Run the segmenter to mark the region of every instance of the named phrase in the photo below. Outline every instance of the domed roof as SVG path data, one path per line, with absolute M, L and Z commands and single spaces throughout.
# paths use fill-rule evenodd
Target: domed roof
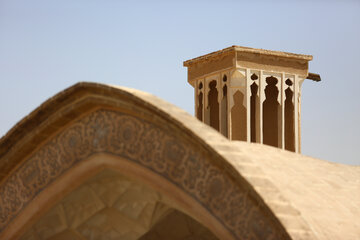
M 189 188 L 185 180 L 178 181 L 172 172 L 159 174 L 183 191 L 196 202 L 215 219 L 206 221 L 206 214 L 195 214 L 191 215 L 216 233 L 218 237 L 226 230 L 234 240 L 248 234 L 259 239 L 263 237 L 289 239 L 356 239 L 360 237 L 360 167 L 332 163 L 271 147 L 247 142 L 229 141 L 219 133 L 182 110 L 150 94 L 129 88 L 82 82 L 63 91 L 48 100 L 13 127 L 0 141 L 0 190 L 1 194 L 0 205 L 0 236 L 13 236 L 18 229 L 14 223 L 22 223 L 24 227 L 33 218 L 24 216 L 32 202 L 45 197 L 42 192 L 51 187 L 55 180 L 67 171 L 70 165 L 58 166 L 59 172 L 55 177 L 31 170 L 30 166 L 41 152 L 66 138 L 68 144 L 77 144 L 75 135 L 67 137 L 67 133 L 76 126 L 83 129 L 79 139 L 90 134 L 86 132 L 91 118 L 105 114 L 109 121 L 118 117 L 117 113 L 128 116 L 136 122 L 144 122 L 161 133 L 165 142 L 160 154 L 166 154 L 167 158 L 185 166 L 193 161 L 199 161 L 205 172 L 202 179 L 196 180 L 197 189 Z M 28 189 L 24 180 L 25 174 L 29 182 L 31 177 L 44 176 L 46 184 L 31 185 L 32 192 L 24 195 L 22 191 Z M 123 125 L 114 124 L 112 132 L 101 132 L 108 135 L 115 134 L 115 141 L 120 134 L 130 142 L 133 135 L 120 129 Z M 97 154 L 107 149 L 101 145 L 101 139 L 98 134 L 98 138 L 91 138 L 92 147 Z M 225 230 L 211 228 L 217 220 L 222 224 Z M 251 213 L 237 207 L 242 204 L 248 204 Z M 68 156 L 82 156 L 78 148 Z M 184 208 L 190 216 L 194 208 L 189 206 Z M 198 165 L 189 165 L 188 172 Z M 224 197 L 218 199 L 218 193 L 222 193 Z M 137 125 L 142 130 L 151 129 Z M 178 170 L 175 164 L 170 170 Z M 242 203 L 236 199 L 246 199 Z M 233 212 L 235 219 L 230 218 Z M 146 148 L 141 146 L 141 152 Z M 201 198 L 201 194 L 208 197 Z

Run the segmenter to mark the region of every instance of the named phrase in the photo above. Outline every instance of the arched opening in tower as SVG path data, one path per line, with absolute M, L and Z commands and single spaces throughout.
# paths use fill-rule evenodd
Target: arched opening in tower
M 258 86 L 255 81 L 250 87 L 251 88 L 250 107 L 250 128 L 251 138 L 251 142 L 256 142 L 256 137 L 257 133 L 256 124 L 257 120 L 256 117 L 256 113 L 258 110 L 257 108 L 259 100 L 258 91 Z M 254 74 L 250 77 L 254 81 L 258 79 L 258 75 Z
M 208 94 L 208 107 L 210 111 L 210 126 L 219 131 L 219 108 L 218 95 L 218 91 L 216 87 L 217 83 L 215 80 L 214 80 L 210 82 L 209 86 L 210 90 Z
M 275 77 L 271 76 L 266 78 L 267 85 L 265 89 L 265 94 L 266 98 L 263 104 L 263 143 L 271 146 L 278 147 L 279 145 L 278 139 L 279 139 L 278 135 L 279 131 L 279 120 L 280 106 L 277 100 L 279 92 L 276 85 L 278 81 Z
M 227 103 L 228 99 L 227 92 L 227 85 L 224 83 L 227 81 L 227 77 L 225 74 L 223 78 L 223 83 L 224 85 L 222 91 L 223 89 L 223 96 L 221 102 L 221 126 L 222 124 L 221 130 L 222 134 L 226 137 L 228 136 L 228 110 Z
M 246 134 L 247 136 L 246 129 L 246 109 L 243 103 L 244 101 L 244 95 L 241 91 L 237 90 L 235 94 L 233 95 L 234 105 L 231 110 L 231 117 L 232 125 L 231 123 L 232 131 L 232 140 L 237 140 L 246 141 Z
M 201 91 L 198 95 L 198 103 L 197 114 L 197 118 L 201 121 L 203 121 L 203 94 Z M 201 82 L 199 85 L 199 90 L 202 90 L 203 85 Z
M 293 92 L 290 87 L 293 83 L 290 79 L 287 79 L 285 83 L 289 86 L 288 87 L 285 91 L 286 98 L 285 101 L 285 110 L 284 108 L 285 114 L 285 149 L 291 151 L 295 152 L 295 134 L 294 117 L 294 113 Z

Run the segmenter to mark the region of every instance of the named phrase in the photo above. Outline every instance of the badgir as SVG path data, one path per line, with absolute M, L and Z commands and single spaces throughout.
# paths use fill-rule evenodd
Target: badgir
M 360 240 L 360 168 L 325 161 L 301 155 L 301 86 L 304 81 L 321 81 L 320 75 L 307 70 L 312 56 L 236 46 L 232 46 L 219 51 L 185 61 L 188 72 L 188 82 L 194 87 L 195 117 L 176 107 L 150 94 L 132 89 L 95 83 L 81 82 L 66 89 L 49 99 L 14 126 L 0 141 L 0 239 L 41 240 L 86 240 L 95 239 L 144 240 L 273 239 Z

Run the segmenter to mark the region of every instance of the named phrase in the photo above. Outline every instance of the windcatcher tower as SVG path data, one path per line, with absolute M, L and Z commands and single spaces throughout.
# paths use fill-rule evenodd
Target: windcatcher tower
M 308 73 L 308 62 L 312 60 L 312 56 L 236 46 L 228 48 L 189 60 L 184 62 L 184 66 L 188 68 L 188 82 L 195 88 L 195 113 L 197 118 L 216 129 L 231 140 L 237 140 L 261 143 L 285 149 L 296 152 L 300 152 L 301 141 L 300 132 L 301 94 L 301 85 L 306 78 L 316 81 L 321 81 L 319 74 Z

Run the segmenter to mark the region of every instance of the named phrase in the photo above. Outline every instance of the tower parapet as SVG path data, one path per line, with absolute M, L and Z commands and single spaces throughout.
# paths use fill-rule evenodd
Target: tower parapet
M 195 89 L 195 115 L 200 120 L 216 129 L 231 140 L 237 140 L 261 143 L 285 149 L 296 152 L 300 152 L 300 140 L 301 85 L 305 79 L 311 79 L 315 81 L 321 81 L 319 74 L 308 73 L 308 62 L 312 60 L 312 55 L 306 55 L 236 46 L 232 46 L 222 50 L 198 57 L 184 62 L 184 66 L 188 68 L 188 81 Z

